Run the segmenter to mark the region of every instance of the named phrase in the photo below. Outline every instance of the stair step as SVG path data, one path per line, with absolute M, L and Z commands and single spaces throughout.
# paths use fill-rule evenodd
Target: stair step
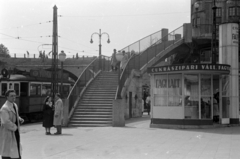
M 74 124 L 72 123 L 79 124 L 112 124 L 112 121 L 72 121 L 69 123 Z
M 74 117 L 79 118 L 112 118 L 112 115 L 90 115 L 92 114 L 88 115 L 79 115 L 75 114 Z
M 77 112 L 74 112 L 73 116 L 76 115 L 112 115 L 112 112 L 81 112 L 83 111 L 79 112 L 75 111 Z
M 91 99 L 91 101 L 111 101 L 111 103 L 113 99 L 111 98 L 107 99 L 103 99 L 99 98 L 100 99 Z M 80 102 L 83 101 L 89 101 L 89 99 L 83 98 L 85 99 L 81 99 Z
M 112 112 L 112 109 L 111 108 L 103 109 L 94 108 L 90 109 L 81 109 L 79 108 L 75 111 L 78 112 Z
M 112 104 L 112 100 L 104 101 L 105 100 L 100 101 L 94 100 L 96 101 L 87 100 L 89 101 L 82 101 L 78 104 L 80 104 L 79 107 L 82 103 L 83 105 L 86 104 L 94 104 L 92 105 L 97 104 Z
M 115 95 L 113 96 L 95 96 L 87 95 L 82 96 L 85 98 L 83 99 L 90 99 L 88 100 L 95 99 L 114 99 Z
M 81 118 L 83 117 L 79 118 L 74 117 L 74 118 L 71 119 L 72 122 L 85 121 L 108 121 L 112 122 L 112 118 Z
M 111 124 L 78 124 L 70 123 L 70 125 L 68 126 L 73 127 L 108 127 L 113 125 Z

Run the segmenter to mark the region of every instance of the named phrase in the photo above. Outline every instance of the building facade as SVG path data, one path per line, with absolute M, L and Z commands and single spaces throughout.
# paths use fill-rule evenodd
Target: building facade
M 148 73 L 150 74 L 151 96 L 151 127 L 173 126 L 177 127 L 200 126 L 206 126 L 228 124 L 239 124 L 239 41 L 240 1 L 230 0 L 216 0 L 214 4 L 214 0 L 191 0 L 191 28 L 187 30 L 191 32 L 192 40 L 184 43 L 183 45 L 188 46 L 184 49 L 178 50 L 166 57 L 165 61 L 167 65 L 164 66 L 156 64 L 148 68 Z M 213 37 L 214 23 L 216 26 L 216 38 Z M 213 9 L 215 9 L 216 16 L 213 16 Z

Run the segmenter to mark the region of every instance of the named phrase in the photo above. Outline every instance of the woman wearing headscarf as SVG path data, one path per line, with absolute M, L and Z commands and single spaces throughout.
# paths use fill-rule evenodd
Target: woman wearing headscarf
M 46 133 L 46 135 L 51 135 L 50 130 L 53 125 L 53 106 L 52 99 L 49 95 L 45 100 L 44 102 L 43 109 L 43 127 L 45 127 Z

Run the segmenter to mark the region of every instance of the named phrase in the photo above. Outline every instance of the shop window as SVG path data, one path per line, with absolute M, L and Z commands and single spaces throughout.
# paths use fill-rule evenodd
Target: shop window
M 212 108 L 211 99 L 211 91 L 212 93 L 211 84 L 211 75 L 201 75 L 201 99 L 200 103 L 201 113 L 200 113 L 201 115 L 201 119 L 211 119 L 211 112 Z
M 229 113 L 230 101 L 230 97 L 229 99 L 230 95 L 229 82 L 230 82 L 229 80 L 229 76 L 225 75 L 223 75 L 222 78 L 222 118 L 229 118 Z
M 184 98 L 185 114 L 185 118 L 190 119 L 199 119 L 199 80 L 198 75 L 193 75 L 188 74 L 184 75 Z
M 167 106 L 168 100 L 168 95 L 167 80 L 167 76 L 168 78 L 167 74 L 162 74 L 164 75 L 155 75 L 155 86 L 153 88 L 154 105 L 155 106 Z
M 169 74 L 168 77 L 168 106 L 179 106 L 183 105 L 181 104 L 182 98 L 182 84 L 181 80 L 182 76 L 181 74 Z
M 157 106 L 181 106 L 182 104 L 182 84 L 181 79 L 182 75 L 180 74 L 172 74 L 168 75 L 166 74 L 164 75 L 155 75 L 155 85 L 153 89 L 154 97 L 154 105 Z

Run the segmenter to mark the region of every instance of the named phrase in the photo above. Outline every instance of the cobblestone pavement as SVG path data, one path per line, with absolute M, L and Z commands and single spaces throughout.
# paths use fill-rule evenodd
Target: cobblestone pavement
M 150 121 L 149 116 L 145 115 L 141 118 L 135 118 L 126 121 L 126 127 L 93 127 L 63 128 L 63 134 L 58 136 L 54 135 L 45 135 L 45 130 L 40 123 L 23 125 L 21 128 L 21 137 L 23 149 L 23 159 L 240 159 L 240 127 L 209 128 L 207 129 L 169 129 L 151 128 L 149 127 Z M 51 132 L 54 133 L 56 129 L 52 128 Z

